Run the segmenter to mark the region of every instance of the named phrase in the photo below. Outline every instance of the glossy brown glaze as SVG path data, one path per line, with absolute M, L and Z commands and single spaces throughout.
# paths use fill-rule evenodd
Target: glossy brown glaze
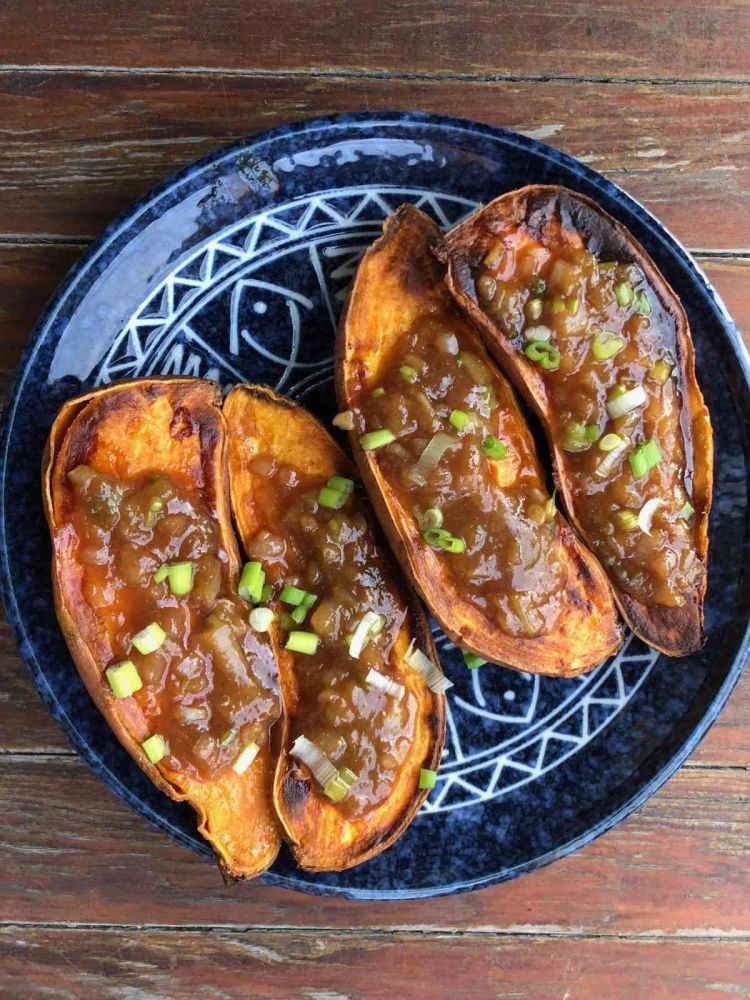
M 684 311 L 643 250 L 614 222 L 587 200 L 563 189 L 538 187 L 503 196 L 450 232 L 439 254 L 450 263 L 450 283 L 459 301 L 488 335 L 488 343 L 543 418 L 554 451 L 560 486 L 574 521 L 608 573 L 628 620 L 645 639 L 667 652 L 682 654 L 700 646 L 711 469 L 711 426 L 695 379 L 692 347 Z
M 337 509 L 321 502 L 321 491 L 333 475 L 352 480 L 353 469 L 331 437 L 309 413 L 263 386 L 238 386 L 229 394 L 224 407 L 229 429 L 229 461 L 233 509 L 248 559 L 260 562 L 275 594 L 270 603 L 286 635 L 298 629 L 317 637 L 317 647 L 309 654 L 287 650 L 285 640 L 277 651 L 289 724 L 288 737 L 277 768 L 276 806 L 301 866 L 325 870 L 349 867 L 384 849 L 410 821 L 426 794 L 418 788 L 421 768 L 436 768 L 443 740 L 443 699 L 429 690 L 420 674 L 404 660 L 412 641 L 429 656 L 435 656 L 425 618 L 378 547 L 364 501 L 355 489 Z M 313 742 L 339 771 L 346 768 L 356 777 L 346 797 L 332 802 L 306 766 L 288 752 L 299 735 Z M 294 586 L 315 597 L 302 622 L 291 621 L 292 605 L 280 599 L 285 586 Z M 351 655 L 351 638 L 367 613 L 378 616 L 378 624 L 356 657 Z M 367 681 L 371 669 L 403 688 L 398 697 L 384 692 Z
M 83 680 L 116 735 L 154 782 L 172 798 L 189 800 L 199 814 L 201 832 L 211 842 L 227 878 L 247 877 L 264 870 L 276 855 L 281 840 L 270 793 L 275 756 L 268 735 L 281 710 L 278 680 L 270 638 L 253 634 L 246 625 L 247 608 L 235 595 L 239 559 L 231 530 L 224 458 L 225 433 L 218 389 L 211 383 L 187 379 L 157 379 L 112 385 L 65 404 L 53 425 L 44 462 L 44 499 L 54 547 L 53 578 L 58 618 Z M 195 564 L 191 592 L 175 597 L 166 580 L 153 581 L 160 566 L 182 560 Z M 133 662 L 143 687 L 126 697 L 115 697 L 105 670 L 125 659 Z M 156 622 L 165 637 L 155 652 L 141 654 L 132 641 L 139 631 Z M 252 766 L 240 775 L 231 766 L 245 742 L 252 739 L 261 748 Z M 165 742 L 166 756 L 151 764 L 141 745 L 155 734 Z
M 529 671 L 571 675 L 594 666 L 619 645 L 620 635 L 609 589 L 595 561 L 580 547 L 547 491 L 532 439 L 510 387 L 491 362 L 474 328 L 461 316 L 444 285 L 444 271 L 431 254 L 441 236 L 436 226 L 417 210 L 405 205 L 386 223 L 385 234 L 363 258 L 339 332 L 337 382 L 340 408 L 353 414 L 352 446 L 382 523 L 404 565 L 444 629 L 463 647 L 489 660 Z M 445 447 L 435 462 L 423 463 L 437 436 Z M 384 432 L 393 439 L 372 450 L 370 435 Z M 428 522 L 430 514 L 449 539 L 437 539 Z

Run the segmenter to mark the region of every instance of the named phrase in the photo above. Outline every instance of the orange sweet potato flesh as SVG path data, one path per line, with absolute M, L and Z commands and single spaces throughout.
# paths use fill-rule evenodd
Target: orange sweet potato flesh
M 417 699 L 418 707 L 412 744 L 390 795 L 366 813 L 349 818 L 324 795 L 309 772 L 288 755 L 288 743 L 281 749 L 273 788 L 276 808 L 298 865 L 310 871 L 335 871 L 350 868 L 382 852 L 398 838 L 417 813 L 428 792 L 419 789 L 420 768 L 436 769 L 442 752 L 445 724 L 444 698 L 431 692 L 419 675 L 403 661 L 412 638 L 424 653 L 436 660 L 431 634 L 425 616 L 407 586 L 402 590 L 409 609 L 390 656 L 398 667 L 399 679 Z M 257 454 L 272 457 L 276 462 L 323 481 L 335 475 L 353 478 L 352 465 L 325 428 L 299 405 L 264 386 L 244 385 L 234 387 L 225 401 L 224 411 L 229 429 L 229 462 L 232 504 L 239 535 L 245 548 L 260 529 L 278 529 L 280 512 L 268 480 L 252 470 L 252 458 Z M 286 716 L 292 721 L 298 709 L 298 692 L 293 656 L 278 644 L 277 653 Z M 362 511 L 370 520 L 368 508 L 361 504 Z
M 72 495 L 67 473 L 81 463 L 125 480 L 148 473 L 165 473 L 196 488 L 218 525 L 220 541 L 227 558 L 223 568 L 227 590 L 235 591 L 239 560 L 236 542 L 232 531 L 225 458 L 226 435 L 218 386 L 206 381 L 176 378 L 140 380 L 113 384 L 65 403 L 52 426 L 43 463 L 43 499 L 53 545 L 53 583 L 56 612 L 72 656 L 90 695 L 119 740 L 154 784 L 174 800 L 187 802 L 197 811 L 199 831 L 213 847 L 221 872 L 228 881 L 255 876 L 270 866 L 280 849 L 281 831 L 273 806 L 272 789 L 275 755 L 268 743 L 242 776 L 231 770 L 204 781 L 150 762 L 139 745 L 149 734 L 142 711 L 134 698 L 115 699 L 104 675 L 109 640 L 98 617 L 83 595 L 83 567 L 77 555 L 77 543 L 70 525 Z
M 543 245 L 546 233 L 561 234 L 574 246 L 585 245 L 609 258 L 639 266 L 664 309 L 675 323 L 677 363 L 683 407 L 681 423 L 686 455 L 692 455 L 693 503 L 695 510 L 695 547 L 705 567 L 708 547 L 708 523 L 712 492 L 713 448 L 710 418 L 695 376 L 695 356 L 687 316 L 677 296 L 644 249 L 626 229 L 589 198 L 559 186 L 532 185 L 503 195 L 469 216 L 449 233 L 436 253 L 448 266 L 448 285 L 457 302 L 480 331 L 491 353 L 542 421 L 555 462 L 555 479 L 572 522 L 585 542 L 591 544 L 578 519 L 570 486 L 566 479 L 564 453 L 552 430 L 549 402 L 542 377 L 508 341 L 499 325 L 478 303 L 473 273 L 500 235 L 511 235 L 526 227 Z M 610 578 L 616 601 L 627 623 L 640 638 L 669 656 L 680 656 L 699 649 L 703 642 L 703 607 L 707 578 L 705 572 L 683 606 L 673 607 L 645 603 L 623 590 Z
M 513 637 L 502 630 L 497 621 L 463 596 L 446 568 L 446 562 L 425 542 L 418 525 L 382 472 L 375 453 L 362 450 L 357 430 L 349 435 L 356 462 L 382 525 L 403 568 L 446 633 L 458 644 L 490 661 L 516 669 L 554 676 L 573 676 L 596 666 L 619 647 L 622 637 L 606 576 L 591 555 L 583 548 L 559 512 L 555 518 L 560 557 L 568 568 L 563 611 L 552 631 L 532 637 Z M 445 270 L 432 253 L 442 237 L 438 228 L 427 216 L 411 206 L 403 206 L 385 222 L 384 235 L 364 254 L 338 332 L 336 377 L 339 409 L 357 411 L 361 397 L 373 388 L 389 365 L 401 338 L 418 318 L 430 314 L 447 315 L 487 365 L 493 366 L 478 335 L 453 302 L 444 281 Z M 511 388 L 498 372 L 500 391 L 498 397 L 516 446 L 523 449 L 543 480 L 533 440 Z

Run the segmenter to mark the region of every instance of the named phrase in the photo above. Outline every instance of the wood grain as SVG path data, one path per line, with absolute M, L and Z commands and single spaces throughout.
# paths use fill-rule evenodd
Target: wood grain
M 163 177 L 227 141 L 291 120 L 357 108 L 368 110 L 410 108 L 459 115 L 510 127 L 549 141 L 615 179 L 656 214 L 691 248 L 715 250 L 750 250 L 750 88 L 722 85 L 648 85 L 554 82 L 542 84 L 525 82 L 486 83 L 411 79 L 382 81 L 363 78 L 265 77 L 0 72 L 0 119 L 3 135 L 0 153 L 0 227 L 3 233 L 91 237 Z
M 509 939 L 493 935 L 439 936 L 405 933 L 395 937 L 365 934 L 262 933 L 117 929 L 93 931 L 11 928 L 0 932 L 0 954 L 4 955 L 0 984 L 10 997 L 23 981 L 24 999 L 121 1000 L 123 996 L 153 1000 L 194 1000 L 198 982 L 201 994 L 226 1000 L 389 1000 L 394 997 L 433 998 L 440 1000 L 499 996 L 546 1000 L 553 996 L 576 1000 L 605 997 L 609 1000 L 696 1000 L 744 993 L 750 977 L 750 947 L 737 941 L 607 941 L 579 938 L 561 940 L 547 937 Z
M 330 69 L 395 73 L 519 74 L 539 78 L 558 75 L 640 78 L 748 78 L 746 39 L 750 31 L 750 9 L 740 0 L 695 3 L 685 0 L 651 0 L 646 8 L 640 0 L 623 0 L 593 4 L 585 0 L 526 0 L 521 4 L 466 4 L 464 0 L 395 0 L 279 4 L 277 0 L 163 0 L 156 6 L 144 0 L 122 3 L 92 4 L 86 0 L 66 0 L 64 17 L 60 17 L 57 0 L 35 0 L 33 18 L 23 0 L 5 0 L 0 25 L 0 58 L 7 63 L 58 65 L 120 65 L 127 68 L 170 67 L 261 69 L 274 73 L 308 68 L 317 73 Z M 55 25 L 39 46 L 39 25 Z
M 750 845 L 750 770 L 683 769 L 635 815 L 581 852 L 529 877 L 479 892 L 436 900 L 354 904 L 334 899 L 302 897 L 286 890 L 255 884 L 225 888 L 214 866 L 156 831 L 115 798 L 77 757 L 0 756 L 0 920 L 41 923 L 223 925 L 263 927 L 353 928 L 492 929 L 514 934 L 563 933 L 610 935 L 662 933 L 673 936 L 732 934 L 750 937 L 749 876 L 745 861 Z

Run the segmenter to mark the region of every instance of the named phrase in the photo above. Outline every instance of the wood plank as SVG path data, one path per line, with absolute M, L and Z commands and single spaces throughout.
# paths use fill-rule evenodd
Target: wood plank
M 702 0 L 694 3 L 651 0 L 646 9 L 640 0 L 592 4 L 586 0 L 529 0 L 522 4 L 491 5 L 453 0 L 388 0 L 314 4 L 284 4 L 283 14 L 275 0 L 196 0 L 187 6 L 176 0 L 163 0 L 156 8 L 146 0 L 97 6 L 84 0 L 68 0 L 63 18 L 54 0 L 37 0 L 32 18 L 21 1 L 3 5 L 1 59 L 12 64 L 119 65 L 127 67 L 262 68 L 270 72 L 309 68 L 330 68 L 404 73 L 517 74 L 544 77 L 559 75 L 641 78 L 729 78 L 749 76 L 745 41 L 750 31 L 750 9 L 742 0 Z M 55 31 L 40 32 L 39 26 L 54 23 Z
M 226 1000 L 345 1000 L 434 997 L 438 1000 L 500 996 L 547 1000 L 552 996 L 573 1000 L 589 1000 L 593 997 L 634 1000 L 700 1000 L 726 994 L 745 994 L 750 984 L 750 947 L 737 941 L 653 941 L 498 937 L 491 935 L 467 936 L 296 934 L 118 929 L 90 931 L 9 927 L 0 933 L 0 954 L 4 955 L 0 986 L 12 997 L 22 982 L 24 999 L 118 1000 L 127 997 L 193 1000 L 199 982 L 201 994 Z
M 608 935 L 663 933 L 667 935 L 728 934 L 750 936 L 748 850 L 750 846 L 750 771 L 683 769 L 632 818 L 576 855 L 512 883 L 454 897 L 434 900 L 357 904 L 323 897 L 305 901 L 296 893 L 255 883 L 227 889 L 213 866 L 157 832 L 113 797 L 76 757 L 0 757 L 0 920 L 7 922 L 124 924 L 236 925 L 261 927 L 352 928 L 492 929 L 510 933 L 570 933 Z
M 83 250 L 80 246 L 65 244 L 17 244 L 0 242 L 0 324 L 3 334 L 0 344 L 0 370 L 14 367 L 28 337 L 51 295 Z M 699 257 L 698 261 L 718 290 L 750 346 L 750 298 L 747 294 L 750 278 L 750 258 L 711 258 Z M 0 385 L 0 404 L 3 398 Z
M 548 140 L 617 180 L 642 201 L 690 247 L 723 250 L 750 249 L 750 88 L 719 85 L 684 86 L 551 82 L 543 86 L 527 82 L 478 83 L 432 80 L 319 79 L 314 76 L 266 77 L 0 72 L 0 114 L 4 140 L 0 148 L 0 217 L 4 233 L 92 236 L 163 177 L 224 142 L 288 121 L 355 108 L 376 110 L 397 107 L 439 111 L 504 125 Z

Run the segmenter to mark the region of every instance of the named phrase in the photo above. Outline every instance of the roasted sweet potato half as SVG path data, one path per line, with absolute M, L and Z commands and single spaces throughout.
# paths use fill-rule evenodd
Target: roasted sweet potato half
M 443 743 L 445 677 L 438 671 L 429 627 L 410 591 L 396 576 L 385 549 L 377 544 L 376 528 L 347 458 L 319 422 L 298 405 L 263 386 L 241 385 L 231 391 L 223 407 L 229 430 L 229 461 L 232 504 L 241 539 L 252 566 L 262 568 L 266 597 L 285 631 L 285 643 L 277 651 L 289 732 L 278 762 L 274 791 L 276 808 L 299 866 L 309 870 L 329 871 L 347 869 L 383 851 L 404 831 L 417 812 L 434 778 Z
M 211 382 L 177 378 L 143 380 L 110 385 L 65 403 L 53 424 L 44 459 L 43 498 L 53 544 L 53 584 L 57 615 L 76 666 L 90 694 L 116 736 L 152 781 L 172 799 L 188 801 L 198 813 L 200 832 L 212 846 L 224 876 L 231 881 L 265 871 L 278 852 L 282 836 L 273 806 L 272 783 L 276 757 L 272 744 L 282 708 L 270 635 L 256 633 L 247 625 L 248 606 L 236 596 L 239 558 L 232 530 L 225 459 L 226 435 L 218 388 Z
M 676 295 L 645 251 L 624 227 L 586 197 L 560 187 L 532 186 L 502 196 L 467 218 L 447 235 L 437 254 L 449 267 L 449 286 L 458 303 L 482 333 L 491 352 L 542 420 L 554 458 L 557 484 L 574 525 L 606 570 L 622 613 L 637 635 L 667 655 L 684 655 L 701 647 L 712 480 L 712 434 L 708 412 L 696 379 L 694 353 L 687 317 Z
M 384 234 L 364 255 L 339 330 L 337 348 L 337 392 L 342 413 L 337 422 L 348 424 L 355 458 L 381 522 L 405 570 L 438 621 L 454 641 L 478 657 L 517 669 L 556 676 L 572 676 L 595 666 L 620 646 L 621 634 L 609 587 L 597 561 L 582 547 L 547 492 L 532 438 L 512 390 L 487 355 L 478 334 L 454 303 L 444 282 L 445 270 L 432 253 L 442 236 L 433 222 L 412 206 L 403 206 L 386 222 Z

